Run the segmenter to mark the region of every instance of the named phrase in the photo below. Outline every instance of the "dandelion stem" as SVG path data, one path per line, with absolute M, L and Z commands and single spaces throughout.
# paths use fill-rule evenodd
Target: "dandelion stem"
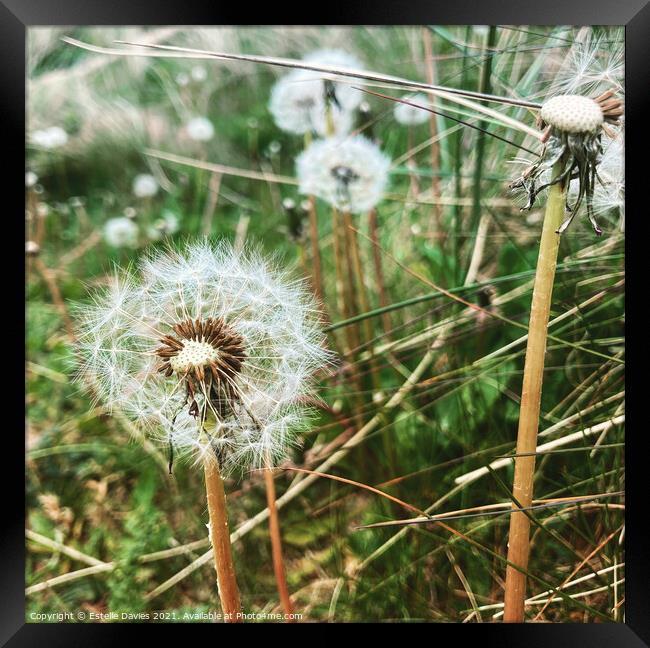
M 219 595 L 225 620 L 231 622 L 240 622 L 241 607 L 231 547 L 224 487 L 216 459 L 208 455 L 204 461 L 204 468 L 207 500 L 210 522 L 210 538 L 213 550 L 214 560 L 217 576 Z
M 291 621 L 291 616 L 293 612 L 293 607 L 288 588 L 282 550 L 282 542 L 279 522 L 279 518 L 276 503 L 276 494 L 273 473 L 268 461 L 269 467 L 263 471 L 265 480 L 267 503 L 269 511 L 269 527 L 272 549 L 273 564 L 276 581 L 281 604 L 288 621 Z
M 566 188 L 559 182 L 550 188 L 544 220 L 533 292 L 524 370 L 516 451 L 517 456 L 536 451 L 548 324 L 560 237 L 557 231 L 563 221 Z M 523 622 L 526 590 L 526 572 L 528 568 L 530 520 L 524 512 L 511 514 L 509 534 L 504 607 L 504 622 Z M 522 507 L 529 507 L 532 501 L 535 454 L 518 456 L 515 462 L 513 497 Z M 553 170 L 553 178 L 561 172 L 561 167 L 558 163 Z

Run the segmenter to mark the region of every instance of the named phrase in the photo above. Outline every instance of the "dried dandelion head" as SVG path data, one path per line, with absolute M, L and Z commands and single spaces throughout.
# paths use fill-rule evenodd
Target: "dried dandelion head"
M 353 122 L 352 111 L 357 108 L 362 99 L 362 94 L 350 86 L 336 81 L 336 77 L 324 79 L 322 74 L 317 72 L 297 69 L 282 77 L 274 86 L 271 93 L 269 108 L 278 127 L 287 132 L 298 134 L 314 132 L 321 136 L 327 135 L 333 127 L 335 134 L 341 135 L 350 131 Z M 358 69 L 362 66 L 358 60 L 347 53 L 336 50 L 321 50 L 308 55 L 303 59 L 307 62 Z
M 524 209 L 531 209 L 539 193 L 549 186 L 560 183 L 570 188 L 571 182 L 577 180 L 577 192 L 567 191 L 567 196 L 576 196 L 572 204 L 567 201 L 566 208 L 570 215 L 560 226 L 558 233 L 562 233 L 570 224 L 585 197 L 588 217 L 596 233 L 600 236 L 602 232 L 595 220 L 593 206 L 594 193 L 597 179 L 602 182 L 598 176 L 597 169 L 602 160 L 603 149 L 601 141 L 603 130 L 608 128 L 606 124 L 617 125 L 623 113 L 623 102 L 615 97 L 612 89 L 593 99 L 579 95 L 562 95 L 551 98 L 542 105 L 539 121 L 539 125 L 543 130 L 544 147 L 538 160 L 526 169 L 520 178 L 511 184 L 511 189 L 523 188 L 529 197 Z M 547 174 L 557 169 L 549 180 Z
M 297 159 L 296 163 L 300 192 L 307 195 L 315 195 L 341 210 L 358 213 L 370 210 L 381 200 L 387 183 L 390 160 L 374 143 L 360 135 L 343 138 L 330 138 L 313 142 Z
M 218 458 L 222 470 L 266 465 L 282 458 L 310 417 L 304 403 L 314 371 L 326 367 L 330 361 L 319 322 L 315 303 L 309 291 L 255 252 L 238 253 L 227 243 L 215 245 L 205 242 L 187 244 L 182 251 L 167 250 L 144 259 L 135 272 L 118 271 L 109 289 L 90 305 L 78 306 L 80 376 L 87 379 L 104 402 L 123 411 L 137 427 L 174 450 L 201 458 L 208 454 Z

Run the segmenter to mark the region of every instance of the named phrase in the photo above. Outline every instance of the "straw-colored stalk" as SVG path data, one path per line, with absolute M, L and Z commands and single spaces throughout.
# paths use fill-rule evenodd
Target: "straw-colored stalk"
M 437 118 L 435 114 L 431 112 L 429 120 L 429 127 L 431 138 L 431 145 L 430 149 L 432 174 L 432 199 L 440 198 L 441 192 L 440 178 L 436 173 L 440 168 L 440 148 L 438 139 Z M 423 40 L 425 60 L 425 66 L 427 83 L 432 85 L 436 83 L 436 79 L 431 35 L 429 29 L 426 25 L 423 29 Z M 442 233 L 441 223 L 442 213 L 442 209 L 441 205 L 434 202 L 433 211 L 435 232 L 438 234 Z
M 379 238 L 377 212 L 373 207 L 368 214 L 368 227 L 369 235 L 372 245 L 373 262 L 376 285 L 378 293 L 380 307 L 384 308 L 388 306 L 388 300 L 386 292 L 382 261 L 381 256 L 381 249 L 379 245 Z M 388 340 L 388 334 L 392 327 L 390 313 L 385 311 L 381 316 L 384 332 Z
M 205 482 L 210 523 L 210 540 L 212 545 L 215 568 L 217 574 L 218 590 L 225 622 L 241 622 L 241 607 L 231 547 L 224 486 L 216 459 L 211 456 L 206 456 L 204 463 Z
M 318 222 L 317 217 L 316 200 L 314 196 L 308 196 L 309 208 L 309 235 L 311 246 L 312 268 L 312 280 L 315 293 L 320 300 L 324 303 L 324 294 L 319 243 Z M 312 136 L 311 132 L 307 131 L 304 136 L 304 148 L 307 149 L 312 142 Z
M 309 235 L 311 246 L 312 270 L 312 275 L 314 291 L 321 302 L 324 303 L 324 294 L 321 265 L 319 245 L 316 201 L 314 196 L 308 196 L 309 210 Z
M 276 503 L 276 494 L 273 473 L 270 463 L 268 468 L 264 470 L 267 504 L 269 511 L 269 529 L 271 541 L 273 565 L 278 592 L 281 604 L 287 621 L 292 621 L 293 606 L 288 588 L 282 550 L 282 544 L 278 513 Z
M 544 220 L 533 292 L 524 370 L 516 451 L 513 498 L 521 507 L 530 507 L 532 500 L 536 450 L 548 325 L 560 236 L 557 231 L 563 221 L 567 189 L 558 183 L 550 188 Z M 530 520 L 524 512 L 511 513 L 510 520 L 504 606 L 504 622 L 523 622 L 526 591 L 526 573 L 528 566 Z M 553 177 L 557 177 L 559 166 L 553 168 Z M 513 508 L 518 508 L 513 501 Z

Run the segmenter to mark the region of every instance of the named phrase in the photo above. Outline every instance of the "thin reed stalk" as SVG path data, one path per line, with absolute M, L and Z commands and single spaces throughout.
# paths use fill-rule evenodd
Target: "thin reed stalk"
M 431 112 L 429 120 L 429 127 L 431 138 L 430 154 L 431 158 L 432 178 L 432 199 L 440 198 L 441 192 L 440 176 L 436 172 L 440 170 L 440 147 L 438 135 L 437 120 L 437 116 Z M 427 83 L 434 86 L 436 82 L 436 77 L 433 56 L 432 40 L 429 28 L 425 26 L 423 29 L 423 41 L 425 61 L 425 67 Z M 434 204 L 433 210 L 434 220 L 433 218 L 434 231 L 437 233 L 442 233 L 441 223 L 442 215 L 442 207 L 438 204 Z M 433 101 L 433 95 L 431 95 L 431 101 Z
M 372 243 L 373 262 L 376 284 L 379 300 L 380 308 L 387 308 L 389 304 L 386 292 L 381 255 L 381 251 L 379 242 L 377 211 L 373 207 L 368 214 L 368 226 L 369 236 Z M 381 314 L 382 326 L 387 337 L 392 327 L 390 313 L 386 311 Z
M 560 236 L 557 232 L 564 217 L 566 187 L 559 183 L 550 187 L 543 226 L 533 292 L 524 370 L 516 453 L 515 468 L 513 491 L 513 506 L 530 507 L 533 496 L 533 483 L 543 377 L 548 325 Z M 516 512 L 511 515 L 509 533 L 504 608 L 504 622 L 523 622 L 526 596 L 526 572 L 528 567 L 530 520 L 524 512 Z M 561 167 L 558 163 L 553 170 L 553 177 L 557 177 Z
M 313 286 L 315 293 L 321 302 L 324 303 L 324 293 L 319 245 L 318 225 L 317 216 L 316 201 L 314 196 L 308 196 L 309 210 L 308 216 L 309 220 L 309 235 L 311 247 L 312 273 Z
M 231 546 L 224 486 L 216 459 L 208 455 L 204 461 L 204 468 L 207 500 L 210 522 L 210 539 L 212 546 L 215 568 L 217 574 L 218 590 L 225 622 L 241 622 L 241 608 L 239 591 L 237 584 Z
M 266 495 L 269 512 L 269 531 L 271 540 L 273 565 L 278 592 L 281 604 L 288 623 L 292 621 L 293 606 L 289 592 L 286 577 L 286 572 L 284 564 L 279 518 L 276 503 L 276 493 L 273 472 L 269 462 L 269 467 L 263 471 L 265 480 Z

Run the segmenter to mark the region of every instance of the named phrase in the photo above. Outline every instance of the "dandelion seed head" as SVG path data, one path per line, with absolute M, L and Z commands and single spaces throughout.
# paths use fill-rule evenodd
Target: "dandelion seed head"
M 54 126 L 47 128 L 34 131 L 31 135 L 31 142 L 38 147 L 45 149 L 55 149 L 65 145 L 68 141 L 68 134 L 64 129 L 58 126 Z
M 199 461 L 209 453 L 216 454 L 225 472 L 281 459 L 294 442 L 296 435 L 309 421 L 309 409 L 302 404 L 311 393 L 313 373 L 328 366 L 332 359 L 325 347 L 317 306 L 306 285 L 295 280 L 255 250 L 236 252 L 230 244 L 203 241 L 147 254 L 133 271 L 118 270 L 106 290 L 94 296 L 92 304 L 77 305 L 79 375 L 91 382 L 107 407 L 121 409 L 137 428 L 155 440 Z
M 151 227 L 148 228 L 147 233 L 148 237 L 153 241 L 159 240 L 165 236 L 173 235 L 180 229 L 180 222 L 178 216 L 169 210 L 165 210 L 161 218 L 155 220 Z
M 119 248 L 124 247 L 136 247 L 138 240 L 138 227 L 132 220 L 127 217 L 119 217 L 110 219 L 105 223 L 103 231 L 104 240 L 111 246 Z
M 602 126 L 604 119 L 603 113 L 598 103 L 588 97 L 577 95 L 561 95 L 552 98 L 543 104 L 541 111 L 541 117 L 545 122 L 562 131 L 570 133 L 594 132 Z
M 207 78 L 207 71 L 205 67 L 201 66 L 194 66 L 191 70 L 191 76 L 194 81 L 199 82 L 204 82 Z
M 186 124 L 186 128 L 188 135 L 192 140 L 204 142 L 209 141 L 214 137 L 214 127 L 210 120 L 205 117 L 199 116 L 193 118 Z
M 28 189 L 29 188 L 33 187 L 38 181 L 38 176 L 35 172 L 31 171 L 27 171 L 25 175 L 25 185 Z
M 296 69 L 279 79 L 272 89 L 269 108 L 278 127 L 287 132 L 298 134 L 314 132 L 321 136 L 329 134 L 330 127 L 327 121 L 331 121 L 335 134 L 342 135 L 350 131 L 353 121 L 352 113 L 358 106 L 362 99 L 362 93 L 342 81 L 343 77 L 339 77 L 309 70 Z M 311 53 L 304 57 L 305 62 L 349 68 L 360 69 L 362 64 L 353 56 L 340 50 L 320 50 Z M 331 102 L 326 99 L 325 77 L 330 80 L 333 96 Z
M 397 103 L 394 107 L 394 116 L 397 122 L 403 125 L 410 126 L 418 125 L 426 122 L 430 118 L 430 113 L 423 109 L 404 103 Z M 428 106 L 428 97 L 422 93 L 407 96 L 403 98 L 412 103 L 423 106 Z
M 328 131 L 328 117 L 337 134 L 345 134 L 351 129 L 353 120 L 352 113 L 348 110 L 344 110 L 334 104 L 327 105 L 324 96 L 323 84 L 321 80 L 306 78 L 301 70 L 293 71 L 282 78 L 274 85 L 271 94 L 269 109 L 277 126 L 283 131 L 300 135 L 309 132 L 315 132 L 323 137 Z
M 132 189 L 135 196 L 140 198 L 153 197 L 158 191 L 159 186 L 154 176 L 147 174 L 139 174 L 134 179 Z
M 354 213 L 365 212 L 372 208 L 381 200 L 387 183 L 390 160 L 374 143 L 360 135 L 343 138 L 330 138 L 313 142 L 307 149 L 300 154 L 296 161 L 300 192 L 304 194 L 317 196 L 339 209 Z

